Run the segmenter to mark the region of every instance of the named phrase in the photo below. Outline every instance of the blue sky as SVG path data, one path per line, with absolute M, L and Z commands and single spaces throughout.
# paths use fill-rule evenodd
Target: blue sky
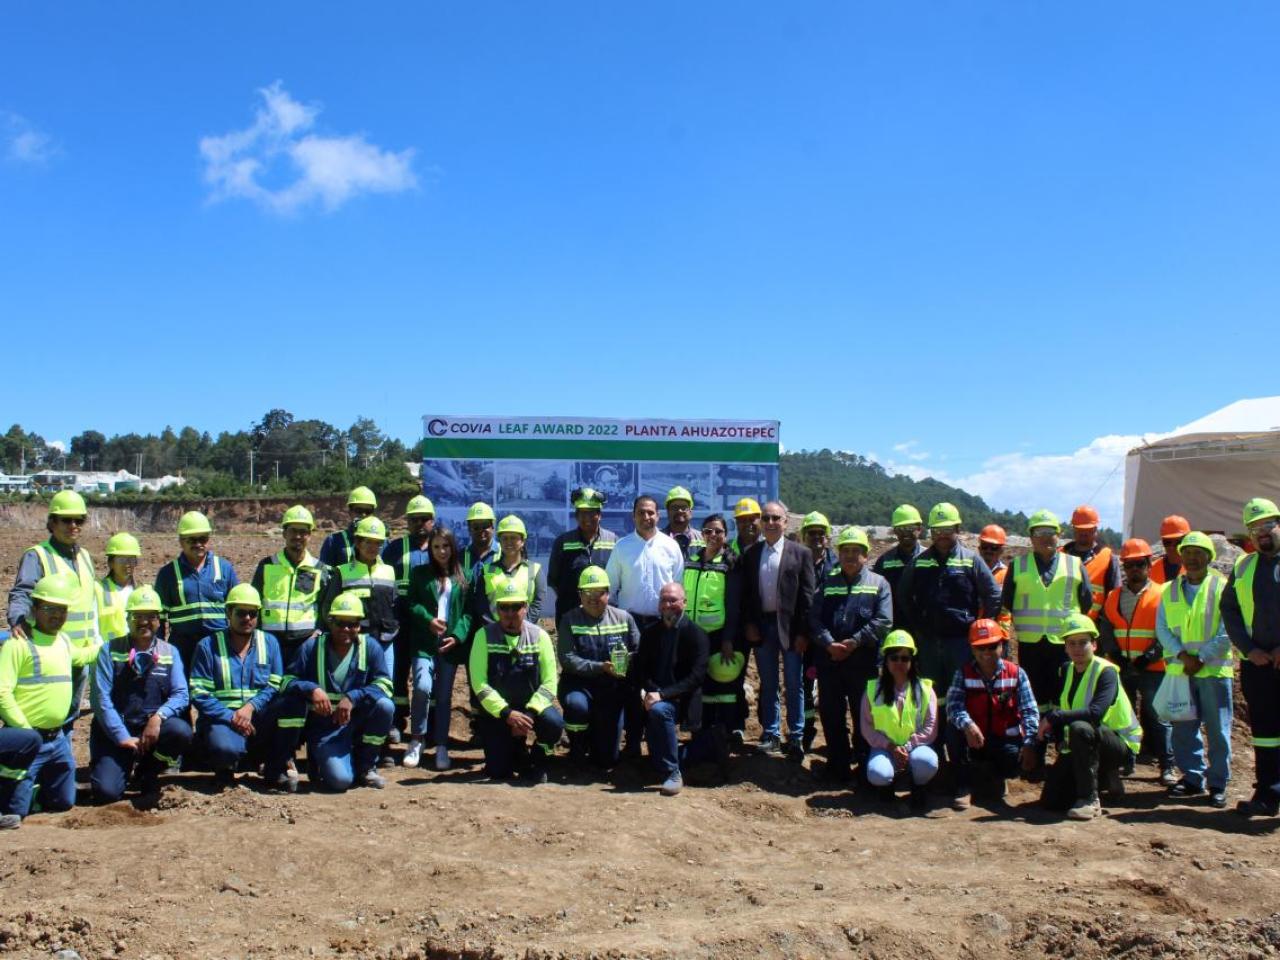
M 53 388 L 8 390 L 0 418 L 63 440 L 80 430 L 241 429 L 273 406 L 344 425 L 365 414 L 407 440 L 427 412 L 780 418 L 787 448 L 851 448 L 901 469 L 962 481 L 1000 506 L 1069 508 L 1097 488 L 1107 511 L 1116 481 L 1102 479 L 1134 435 L 1169 430 L 1241 397 L 1274 393 L 1241 351 L 1247 333 L 1274 331 L 1280 245 L 1279 9 L 1269 4 L 752 3 L 301 5 L 58 4 L 14 2 L 0 10 L 0 287 L 10 365 Z

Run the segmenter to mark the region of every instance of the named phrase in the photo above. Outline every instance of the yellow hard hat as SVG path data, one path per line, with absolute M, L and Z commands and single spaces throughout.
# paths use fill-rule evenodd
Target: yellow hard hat
M 212 533 L 212 528 L 209 520 L 204 514 L 198 511 L 188 511 L 180 517 L 177 527 L 178 536 L 183 537 L 203 535 L 208 535 Z
M 87 516 L 87 507 L 84 498 L 77 492 L 70 490 L 63 490 L 56 493 L 51 499 L 48 511 L 48 516 Z
M 353 535 L 358 538 L 362 537 L 375 540 L 386 540 L 387 536 L 385 525 L 382 520 L 375 516 L 369 516 L 361 519 L 357 524 Z
M 911 651 L 914 655 L 917 651 L 917 646 L 911 634 L 905 630 L 897 629 L 890 632 L 881 643 L 881 652 L 891 649 L 905 649 Z
M 360 597 L 353 592 L 347 591 L 336 596 L 327 612 L 329 617 L 357 619 L 363 619 L 365 615 L 364 605 Z
M 141 612 L 151 612 L 160 613 L 163 609 L 162 602 L 157 592 L 150 585 L 142 585 L 134 589 L 130 594 L 126 602 L 126 613 Z
M 119 532 L 109 537 L 104 551 L 106 556 L 141 557 L 141 550 L 139 542 L 133 535 L 127 532 Z
M 309 510 L 304 506 L 300 505 L 294 505 L 287 509 L 283 515 L 281 523 L 282 527 L 293 525 L 303 526 L 313 530 L 315 525 L 313 516 Z
M 837 551 L 841 547 L 847 545 L 854 545 L 861 546 L 866 552 L 870 553 L 870 543 L 866 531 L 862 528 L 850 526 L 843 529 L 837 537 L 836 544 Z
M 405 512 L 406 517 L 411 516 L 435 516 L 435 509 L 431 500 L 424 495 L 416 495 L 408 502 Z
M 608 590 L 611 586 L 609 578 L 605 569 L 597 565 L 591 565 L 584 568 L 579 576 L 578 585 L 579 590 L 603 589 Z
M 228 591 L 225 602 L 225 607 L 238 606 L 251 607 L 257 609 L 261 608 L 261 597 L 257 589 L 250 584 L 244 583 L 239 583 Z
M 1063 619 L 1060 634 L 1062 638 L 1075 635 L 1084 634 L 1096 639 L 1100 635 L 1095 620 L 1084 614 L 1074 610 Z
M 347 503 L 347 507 L 356 506 L 364 506 L 373 509 L 377 509 L 377 500 L 373 491 L 368 486 L 358 486 L 350 492 Z
M 527 533 L 525 525 L 521 518 L 513 514 L 504 517 L 497 525 L 496 532 L 499 537 L 505 533 L 514 533 L 527 538 Z
M 748 497 L 743 497 L 737 501 L 734 510 L 734 515 L 735 519 L 749 516 L 758 516 L 762 515 L 762 510 L 759 504 L 755 499 Z
M 33 599 L 51 604 L 69 607 L 79 599 L 80 593 L 80 583 L 76 577 L 68 573 L 55 573 L 43 577 L 36 583 L 31 595 Z

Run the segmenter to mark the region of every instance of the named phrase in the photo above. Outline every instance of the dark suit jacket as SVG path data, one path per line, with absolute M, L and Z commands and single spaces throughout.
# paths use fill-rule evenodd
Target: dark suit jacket
M 778 600 L 777 619 L 779 639 L 784 649 L 791 649 L 793 636 L 809 635 L 808 621 L 815 591 L 815 575 L 812 556 L 808 548 L 794 541 L 784 540 L 778 576 Z M 745 551 L 739 566 L 742 592 L 742 620 L 744 624 L 754 624 L 758 629 L 763 627 L 763 611 L 759 589 L 759 570 L 765 542 L 763 537 Z
M 665 701 L 677 702 L 681 721 L 694 730 L 701 726 L 701 695 L 709 658 L 709 640 L 705 631 L 685 615 L 678 624 L 673 668 L 674 680 L 670 685 L 661 686 L 656 679 L 663 636 L 666 630 L 661 620 L 652 623 L 641 632 L 639 647 L 628 673 L 635 687 L 647 690 L 656 690 Z

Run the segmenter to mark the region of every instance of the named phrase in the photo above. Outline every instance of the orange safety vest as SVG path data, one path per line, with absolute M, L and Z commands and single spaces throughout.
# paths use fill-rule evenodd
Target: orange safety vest
M 1088 562 L 1084 563 L 1085 571 L 1089 579 L 1092 597 L 1092 605 L 1088 615 L 1095 620 L 1101 611 L 1104 599 L 1105 588 L 1104 584 L 1106 573 L 1112 562 L 1112 549 L 1104 545 Z M 1068 552 L 1065 545 L 1061 552 Z
M 1001 560 L 997 569 L 992 571 L 996 584 L 1003 589 L 1004 582 L 1009 570 L 1009 564 Z M 1012 615 L 1007 611 L 1002 609 L 997 621 L 1005 630 L 1007 634 L 1011 633 L 1012 623 Z
M 1149 650 L 1156 642 L 1157 634 L 1156 630 L 1157 614 L 1162 593 L 1158 584 L 1149 583 L 1139 596 L 1130 621 L 1126 622 L 1120 610 L 1119 599 L 1124 586 L 1113 589 L 1107 596 L 1103 606 L 1103 613 L 1114 628 L 1118 648 L 1122 657 L 1132 660 Z M 1157 659 L 1145 668 L 1150 672 L 1164 672 L 1165 666 L 1163 659 Z
M 1162 556 L 1153 561 L 1151 565 L 1149 577 L 1151 581 L 1159 584 L 1163 584 L 1168 582 L 1172 579 L 1167 572 L 1166 567 L 1166 558 Z M 1179 572 L 1181 572 L 1181 566 L 1179 566 Z

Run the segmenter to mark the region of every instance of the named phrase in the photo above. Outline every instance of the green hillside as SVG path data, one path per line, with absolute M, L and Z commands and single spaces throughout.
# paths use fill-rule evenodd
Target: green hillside
M 825 449 L 783 454 L 780 460 L 779 482 L 781 498 L 793 512 L 822 510 L 834 524 L 888 525 L 892 511 L 898 504 L 911 503 L 918 507 L 923 516 L 934 503 L 948 501 L 958 506 L 967 530 L 977 530 L 989 523 L 998 523 L 1011 532 L 1020 533 L 1025 530 L 1027 516 L 992 509 L 981 498 L 930 478 L 920 481 L 888 473 L 882 466 L 859 455 Z

